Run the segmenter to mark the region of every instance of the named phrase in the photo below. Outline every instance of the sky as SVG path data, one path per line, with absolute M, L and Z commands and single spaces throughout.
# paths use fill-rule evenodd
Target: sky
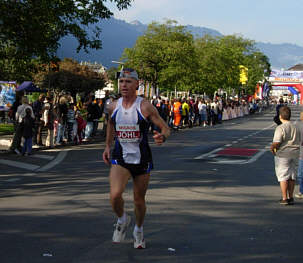
M 148 24 L 154 21 L 162 23 L 167 19 L 171 19 L 175 20 L 182 25 L 190 25 L 210 28 L 218 31 L 224 35 L 239 34 L 246 38 L 257 41 L 276 44 L 283 43 L 291 43 L 303 46 L 303 32 L 302 28 L 303 22 L 303 0 L 134 0 L 131 7 L 126 10 L 111 9 L 114 13 L 114 17 L 129 22 L 137 20 L 144 24 Z

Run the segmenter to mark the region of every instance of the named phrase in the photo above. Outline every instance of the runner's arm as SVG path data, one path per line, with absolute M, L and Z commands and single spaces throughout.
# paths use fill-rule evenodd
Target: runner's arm
M 166 123 L 164 121 L 160 116 L 156 108 L 150 103 L 146 100 L 145 99 L 142 103 L 142 111 L 143 115 L 150 119 L 151 122 L 155 125 L 160 128 L 161 132 L 161 133 L 154 131 L 154 135 L 153 137 L 155 141 L 156 144 L 161 145 L 167 139 L 170 134 L 170 130 Z
M 108 120 L 106 132 L 106 145 L 103 154 L 103 161 L 107 164 L 109 165 L 110 163 L 110 153 L 111 147 L 114 137 L 114 126 L 112 121 L 111 118 L 108 119 Z M 109 116 L 111 116 L 112 113 L 115 107 L 116 103 L 115 102 L 109 105 Z

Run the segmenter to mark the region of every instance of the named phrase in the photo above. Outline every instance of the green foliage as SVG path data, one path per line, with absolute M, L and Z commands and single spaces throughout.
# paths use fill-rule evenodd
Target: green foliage
M 109 68 L 106 72 L 109 80 L 114 81 L 116 81 L 116 73 L 118 72 L 118 68 L 114 67 L 110 67 L 112 68 Z
M 14 128 L 13 124 L 7 124 L 1 123 L 0 126 L 0 135 L 12 134 L 14 132 Z
M 100 37 L 101 29 L 95 25 L 101 19 L 105 19 L 110 17 L 114 14 L 105 6 L 105 0 L 76 0 L 78 1 L 70 0 L 18 0 L 14 1 L 10 0 L 2 0 L 0 3 L 0 75 L 2 79 L 23 80 L 28 79 L 29 75 L 33 72 L 34 64 L 31 58 L 38 58 L 43 62 L 48 62 L 54 59 L 57 50 L 59 46 L 59 40 L 66 35 L 73 35 L 78 41 L 77 51 L 83 49 L 88 52 L 88 48 L 99 49 L 102 47 Z M 114 2 L 120 10 L 129 7 L 132 0 L 110 0 L 110 2 Z M 93 34 L 89 36 L 87 32 L 88 27 L 93 29 Z
M 31 72 L 35 72 L 36 68 L 37 60 L 26 57 L 22 50 L 19 50 L 15 47 L 7 43 L 7 44 L 0 45 L 0 80 L 14 80 L 20 83 L 26 80 L 31 80 Z
M 270 64 L 268 58 L 262 53 L 258 51 L 256 51 L 251 54 L 245 57 L 245 64 L 247 65 L 248 69 L 248 82 L 246 87 L 247 91 L 247 93 L 253 93 L 256 85 L 259 81 L 264 79 L 264 76 L 268 77 L 269 76 L 271 71 Z
M 199 70 L 201 77 L 199 84 L 202 91 L 212 94 L 220 88 L 226 89 L 231 88 L 239 91 L 240 85 L 239 79 L 240 73 L 239 66 L 242 65 L 246 66 L 247 58 L 249 56 L 256 50 L 254 42 L 238 36 L 233 35 L 213 38 L 215 37 L 207 36 L 196 40 L 196 47 L 198 55 L 199 66 Z M 259 76 L 259 80 L 262 80 L 263 76 Z M 253 84 L 253 80 L 251 78 L 251 84 Z
M 126 65 L 137 69 L 141 78 L 150 82 L 155 87 L 159 87 L 163 90 L 174 90 L 176 86 L 178 90 L 189 91 L 196 93 L 212 95 L 219 89 L 223 89 L 228 90 L 233 89 L 240 92 L 241 86 L 239 78 L 240 74 L 239 66 L 243 65 L 248 68 L 248 79 L 246 91 L 252 93 L 258 81 L 263 81 L 264 77 L 264 72 L 270 73 L 270 65 L 266 56 L 256 49 L 255 42 L 235 35 L 219 37 L 213 37 L 206 35 L 199 39 L 194 40 L 192 35 L 182 26 L 178 26 L 175 21 L 167 21 L 166 24 L 153 23 L 149 25 L 147 30 L 144 35 L 138 38 L 134 47 L 125 49 L 122 57 L 125 61 Z
M 60 70 L 57 72 L 48 71 L 48 66 L 42 67 L 38 74 L 34 75 L 35 82 L 43 89 L 49 89 L 57 91 L 65 91 L 69 92 L 73 95 L 83 92 L 88 93 L 104 87 L 105 83 L 104 76 L 94 71 L 87 66 L 80 65 L 79 63 L 71 59 L 65 59 L 61 62 L 58 62 Z
M 135 46 L 133 48 L 125 49 L 122 58 L 126 60 L 126 66 L 136 68 L 141 78 L 152 83 L 154 87 L 161 87 L 162 90 L 170 89 L 170 90 L 174 89 L 176 85 L 181 86 L 187 86 L 195 75 L 192 69 L 195 65 L 195 61 L 193 36 L 189 33 L 185 31 L 185 27 L 176 25 L 176 22 L 170 20 L 163 24 L 153 23 L 149 25 L 145 34 L 137 39 Z

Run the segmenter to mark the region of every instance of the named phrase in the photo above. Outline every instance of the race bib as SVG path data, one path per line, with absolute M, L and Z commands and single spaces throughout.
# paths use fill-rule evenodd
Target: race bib
M 140 140 L 140 132 L 139 125 L 123 124 L 117 124 L 116 127 L 116 135 L 118 138 L 120 142 L 139 142 Z

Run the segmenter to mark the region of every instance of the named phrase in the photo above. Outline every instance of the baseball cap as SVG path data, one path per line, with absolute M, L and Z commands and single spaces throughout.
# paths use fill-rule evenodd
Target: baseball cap
M 119 80 L 121 78 L 132 78 L 136 80 L 139 80 L 137 72 L 133 69 L 129 68 L 124 68 L 120 71 L 119 78 L 118 76 Z

